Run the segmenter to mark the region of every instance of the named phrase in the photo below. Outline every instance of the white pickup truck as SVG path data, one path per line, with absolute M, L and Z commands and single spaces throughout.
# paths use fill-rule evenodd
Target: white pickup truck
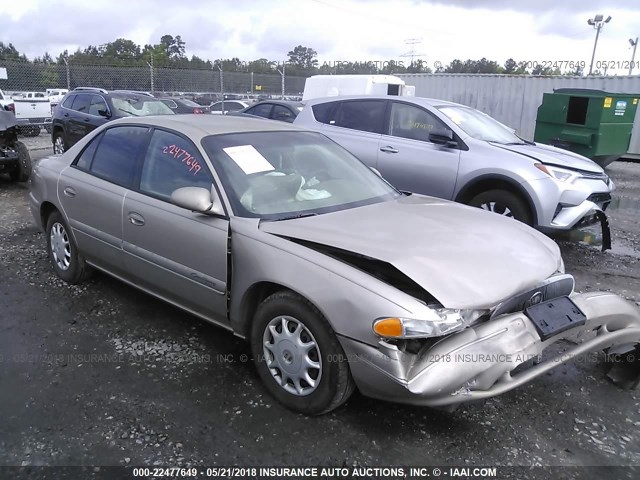
M 28 92 L 24 94 L 13 95 L 14 110 L 18 128 L 20 133 L 25 136 L 38 136 L 43 125 L 49 131 L 51 126 L 52 112 L 51 105 L 47 94 L 38 92 Z

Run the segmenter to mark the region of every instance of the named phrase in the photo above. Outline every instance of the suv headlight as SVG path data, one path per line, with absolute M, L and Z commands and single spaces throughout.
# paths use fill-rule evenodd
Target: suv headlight
M 535 163 L 534 166 L 546 174 L 557 180 L 562 182 L 571 183 L 577 178 L 581 176 L 580 174 L 576 172 L 571 170 L 553 166 L 546 165 L 541 163 Z
M 431 314 L 428 319 L 415 319 L 399 317 L 385 317 L 377 319 L 373 324 L 373 331 L 380 337 L 395 339 L 404 339 L 437 337 L 460 331 L 472 324 L 484 315 L 488 313 L 488 310 L 454 309 L 438 308 L 430 307 Z

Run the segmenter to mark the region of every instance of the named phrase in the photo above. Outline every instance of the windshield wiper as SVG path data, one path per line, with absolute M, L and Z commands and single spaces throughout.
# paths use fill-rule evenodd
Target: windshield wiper
M 302 213 L 285 217 L 274 219 L 274 221 L 278 221 L 296 219 L 314 216 L 318 215 L 317 213 L 313 212 L 309 212 L 307 213 Z
M 118 111 L 119 110 L 123 112 L 127 113 L 133 116 L 140 116 L 140 115 L 128 110 L 123 109 L 118 107 Z

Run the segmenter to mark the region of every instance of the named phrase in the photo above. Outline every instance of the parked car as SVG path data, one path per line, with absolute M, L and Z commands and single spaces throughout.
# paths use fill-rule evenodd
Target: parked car
M 28 202 L 38 226 L 43 227 L 53 270 L 66 282 L 79 283 L 94 267 L 249 340 L 257 372 L 271 394 L 289 408 L 309 414 L 327 413 L 345 401 L 355 388 L 372 397 L 413 404 L 439 406 L 484 399 L 511 390 L 581 354 L 610 347 L 621 353 L 640 341 L 640 312 L 635 305 L 611 293 L 573 293 L 574 279 L 566 273 L 558 246 L 544 235 L 519 222 L 467 206 L 422 195 L 400 193 L 341 146 L 320 134 L 299 129 L 287 124 L 243 117 L 192 115 L 118 119 L 95 130 L 62 155 L 42 159 L 35 168 Z M 553 343 L 568 338 L 581 340 L 567 345 L 561 356 L 530 364 Z
M 221 97 L 221 95 L 217 93 L 201 93 L 203 94 L 198 94 L 193 97 L 193 101 L 198 104 L 204 106 L 209 106 L 213 103 L 219 101 Z
M 272 100 L 255 103 L 233 114 L 243 114 L 256 116 L 274 120 L 283 121 L 289 123 L 293 123 L 293 122 L 301 110 L 302 111 L 303 105 L 301 102 L 278 100 Z
M 229 112 L 236 112 L 246 108 L 250 105 L 247 102 L 238 100 L 225 100 L 214 103 L 210 106 L 211 113 L 217 115 L 227 114 Z
M 174 97 L 175 98 L 160 98 L 161 101 L 171 109 L 174 113 L 181 114 L 191 113 L 192 114 L 207 114 L 211 113 L 210 107 L 201 105 L 193 101 L 187 99 Z
M 8 173 L 12 181 L 19 182 L 25 182 L 29 180 L 32 170 L 32 165 L 30 155 L 28 149 L 22 142 L 18 140 L 18 134 L 17 121 L 13 113 L 0 109 L 0 173 Z
M 310 100 L 293 123 L 321 132 L 345 147 L 368 165 L 377 169 L 387 181 L 399 189 L 453 200 L 514 218 L 546 232 L 561 231 L 601 220 L 604 229 L 608 228 L 602 213 L 609 203 L 614 185 L 602 168 L 590 160 L 562 149 L 523 140 L 512 131 L 486 114 L 465 106 L 440 100 L 412 97 L 378 96 L 355 96 Z
M 90 87 L 78 87 L 66 95 L 58 107 L 54 109 L 52 120 L 52 140 L 54 153 L 62 153 L 72 146 L 87 134 L 102 124 L 118 118 L 156 115 L 175 114 L 172 110 L 160 100 L 144 92 L 135 92 L 123 90 L 109 91 L 103 89 Z

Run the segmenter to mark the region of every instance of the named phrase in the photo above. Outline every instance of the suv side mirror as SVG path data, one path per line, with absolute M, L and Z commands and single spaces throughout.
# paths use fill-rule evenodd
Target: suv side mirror
M 201 187 L 183 187 L 173 191 L 170 198 L 172 203 L 180 207 L 199 213 L 215 215 L 225 215 L 221 203 L 217 197 L 213 185 L 211 191 Z
M 451 147 L 458 145 L 453 138 L 453 131 L 448 129 L 439 128 L 435 128 L 431 130 L 428 137 L 429 141 L 435 144 Z
M 98 112 L 99 115 L 106 118 L 110 118 L 111 116 L 108 110 L 106 109 L 99 109 Z

